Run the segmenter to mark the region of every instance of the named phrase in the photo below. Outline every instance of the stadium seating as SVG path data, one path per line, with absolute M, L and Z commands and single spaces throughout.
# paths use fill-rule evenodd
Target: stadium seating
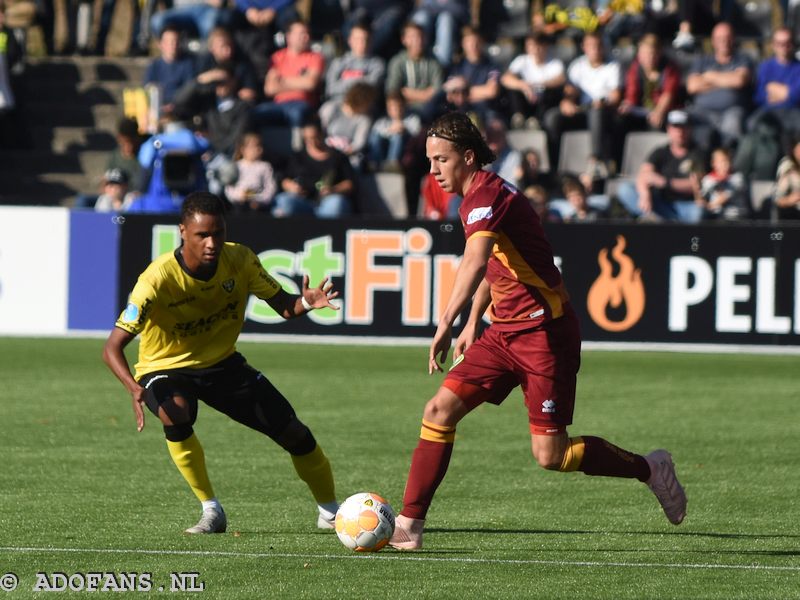
M 551 169 L 547 147 L 547 138 L 546 133 L 542 130 L 510 130 L 507 134 L 508 145 L 515 150 L 523 152 L 529 149 L 534 149 L 539 153 L 540 159 L 540 170 L 545 173 L 549 173 Z
M 566 131 L 561 138 L 558 166 L 558 173 L 569 173 L 578 174 L 586 171 L 591 150 L 591 144 L 590 133 L 588 130 Z
M 751 206 L 753 214 L 756 218 L 768 218 L 771 216 L 769 213 L 771 205 L 770 201 L 774 193 L 775 182 L 770 180 L 755 180 L 750 183 L 749 189 Z
M 408 211 L 405 188 L 405 178 L 402 173 L 386 172 L 377 172 L 375 173 L 361 175 L 358 181 L 358 193 L 360 204 L 358 210 L 364 216 L 392 217 L 398 219 L 408 218 Z

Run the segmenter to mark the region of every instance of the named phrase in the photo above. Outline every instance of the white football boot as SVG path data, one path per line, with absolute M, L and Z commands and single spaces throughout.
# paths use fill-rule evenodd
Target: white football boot
M 401 514 L 396 517 L 394 532 L 388 544 L 396 549 L 403 550 L 414 550 L 422 548 L 422 537 L 425 519 L 412 519 Z
M 192 534 L 201 534 L 224 533 L 227 527 L 227 519 L 224 511 L 220 508 L 219 510 L 211 508 L 203 511 L 201 518 L 196 525 L 185 530 L 185 533 Z
M 646 483 L 660 503 L 668 519 L 672 524 L 677 525 L 681 523 L 685 517 L 687 508 L 687 500 L 685 492 L 677 478 L 674 465 L 670 453 L 662 449 L 658 449 L 645 456 L 652 474 Z

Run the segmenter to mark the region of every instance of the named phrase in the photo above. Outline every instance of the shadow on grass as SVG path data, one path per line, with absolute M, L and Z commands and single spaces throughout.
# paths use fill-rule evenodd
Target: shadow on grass
M 539 529 L 511 529 L 489 528 L 482 527 L 466 528 L 426 528 L 425 533 L 469 533 L 505 535 L 509 534 L 516 535 L 593 535 L 598 534 L 654 536 L 661 536 L 666 535 L 700 537 L 724 539 L 800 539 L 800 534 L 774 534 L 740 533 L 706 532 L 681 530 L 667 531 L 660 530 L 648 531 L 608 531 L 604 530 L 594 531 L 589 530 Z

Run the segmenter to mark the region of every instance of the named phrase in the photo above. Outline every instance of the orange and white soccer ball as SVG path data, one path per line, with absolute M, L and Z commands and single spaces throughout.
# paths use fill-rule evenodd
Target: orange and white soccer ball
M 361 492 L 348 497 L 340 506 L 335 518 L 335 529 L 338 537 L 345 546 L 357 552 L 377 552 L 387 544 L 394 532 L 395 526 L 395 517 L 393 509 L 385 499 L 374 493 Z

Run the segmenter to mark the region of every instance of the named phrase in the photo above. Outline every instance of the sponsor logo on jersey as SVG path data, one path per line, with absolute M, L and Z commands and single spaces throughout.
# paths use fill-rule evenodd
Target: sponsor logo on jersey
M 223 281 L 221 285 L 225 291 L 231 293 L 234 288 L 235 284 L 235 280 L 233 279 L 226 279 L 228 280 Z
M 138 306 L 130 302 L 126 307 L 123 313 L 122 318 L 123 322 L 129 323 L 133 323 L 138 321 L 140 313 L 140 310 Z
M 480 220 L 487 219 L 487 220 L 491 218 L 493 214 L 491 205 L 484 207 L 477 207 L 470 211 L 467 218 L 467 225 L 472 224 Z
M 555 404 L 554 400 L 548 399 L 542 403 L 542 413 L 552 413 L 556 412 Z
M 539 317 L 543 315 L 545 311 L 543 310 L 545 309 L 540 309 L 538 310 L 533 312 L 529 314 L 529 318 L 534 319 Z

